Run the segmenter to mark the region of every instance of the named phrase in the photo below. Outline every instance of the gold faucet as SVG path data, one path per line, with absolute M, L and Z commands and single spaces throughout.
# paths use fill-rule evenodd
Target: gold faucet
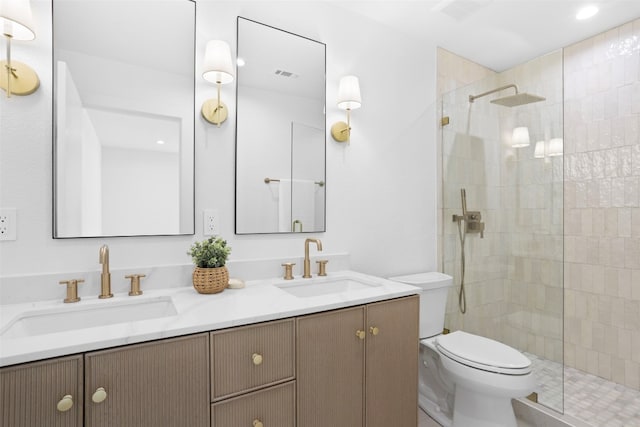
M 110 298 L 114 296 L 111 292 L 110 274 L 109 269 L 109 250 L 107 245 L 100 246 L 99 257 L 99 261 L 102 265 L 101 284 L 101 292 L 99 296 L 100 299 Z
M 309 254 L 309 242 L 313 242 L 316 244 L 318 251 L 322 251 L 322 244 L 319 239 L 307 238 L 305 241 L 305 250 L 304 267 L 303 278 L 310 278 L 312 277 L 310 272 L 311 268 Z

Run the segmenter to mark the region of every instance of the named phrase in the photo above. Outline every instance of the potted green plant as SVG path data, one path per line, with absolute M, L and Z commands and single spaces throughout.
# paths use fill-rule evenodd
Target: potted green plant
M 193 285 L 197 292 L 204 294 L 210 294 L 222 292 L 228 286 L 229 278 L 229 274 L 225 265 L 228 257 L 231 251 L 231 247 L 227 245 L 227 241 L 219 237 L 214 236 L 205 240 L 193 243 L 187 254 L 191 256 L 195 266 L 193 274 Z

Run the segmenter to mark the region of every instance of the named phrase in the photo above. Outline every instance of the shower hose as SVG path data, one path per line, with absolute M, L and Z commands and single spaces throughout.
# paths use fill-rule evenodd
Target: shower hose
M 466 221 L 462 219 L 457 220 L 458 233 L 461 246 L 461 275 L 459 292 L 458 297 L 458 303 L 460 312 L 465 315 L 467 307 L 466 304 L 465 281 L 465 253 L 466 229 Z M 460 224 L 465 221 L 464 232 L 462 224 Z

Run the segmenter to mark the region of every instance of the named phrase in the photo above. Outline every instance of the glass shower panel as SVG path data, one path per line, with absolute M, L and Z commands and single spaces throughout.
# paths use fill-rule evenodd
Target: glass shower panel
M 525 353 L 533 362 L 538 385 L 536 391 L 540 403 L 562 412 L 563 404 L 563 155 L 550 151 L 552 139 L 562 140 L 562 53 L 558 51 L 445 94 L 442 99 L 443 117 L 449 117 L 449 124 L 442 127 L 442 210 L 443 272 L 453 276 L 455 285 L 449 295 L 445 327 L 454 330 L 460 329 L 505 343 Z M 521 103 L 526 98 L 510 99 L 511 107 L 492 103 L 494 99 L 515 95 L 516 90 L 543 97 L 544 101 Z M 513 148 L 513 130 L 517 127 L 527 127 L 530 145 Z M 471 103 L 469 97 L 511 84 L 518 85 L 475 99 Z M 463 219 L 463 197 L 466 203 L 466 225 Z

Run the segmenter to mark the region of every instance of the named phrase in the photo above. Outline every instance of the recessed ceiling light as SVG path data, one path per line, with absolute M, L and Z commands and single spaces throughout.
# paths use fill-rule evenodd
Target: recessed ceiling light
M 165 143 L 166 142 L 162 140 L 158 140 L 155 142 L 159 145 L 164 145 Z
M 576 15 L 576 19 L 579 20 L 585 20 L 592 17 L 597 14 L 599 10 L 597 6 L 593 5 L 589 5 L 584 7 L 580 9 Z

